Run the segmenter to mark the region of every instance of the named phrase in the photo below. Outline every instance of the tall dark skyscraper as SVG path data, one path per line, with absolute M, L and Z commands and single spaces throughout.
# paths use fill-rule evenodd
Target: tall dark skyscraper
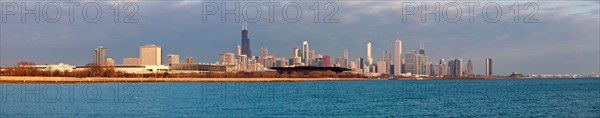
M 487 58 L 485 61 L 485 66 L 486 70 L 485 68 L 486 76 L 492 76 L 493 75 L 492 70 L 492 59 L 491 58 Z
M 248 38 L 248 34 L 247 25 L 248 24 L 244 23 L 242 29 L 242 44 L 241 48 L 242 46 L 242 52 L 240 53 L 247 55 L 245 56 L 250 57 L 252 56 L 251 54 L 250 43 L 250 39 Z
M 424 56 L 425 53 L 424 46 L 422 42 L 421 41 L 420 46 L 419 54 L 423 54 Z
M 364 64 L 365 66 L 364 59 L 362 58 L 358 58 L 359 63 L 358 61 L 359 66 L 358 64 L 359 68 L 363 71 L 361 72 L 365 72 L 365 69 Z
M 455 72 L 456 68 L 455 61 L 452 59 L 451 58 L 448 62 L 448 67 L 449 65 L 448 70 L 448 75 L 452 76 L 456 76 L 455 73 L 456 75 L 456 70 Z

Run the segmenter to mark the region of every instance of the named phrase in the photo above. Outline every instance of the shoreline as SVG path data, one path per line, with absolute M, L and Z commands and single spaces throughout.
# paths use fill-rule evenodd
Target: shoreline
M 371 80 L 366 78 L 120 78 L 98 77 L 77 78 L 73 77 L 39 77 L 27 76 L 29 77 L 21 76 L 0 76 L 0 83 L 118 83 L 141 82 L 292 82 L 315 81 L 330 81 L 334 80 L 338 81 L 342 80 Z
M 0 84 L 7 83 L 14 83 L 18 84 L 21 83 L 25 84 L 34 83 L 46 83 L 50 84 L 54 83 L 61 84 L 93 83 L 127 83 L 150 82 L 293 82 L 316 81 L 344 81 L 367 80 L 377 80 L 379 79 L 365 78 L 128 78 L 92 77 L 81 78 L 71 77 L 52 77 L 30 76 L 0 76 Z M 495 79 L 500 79 L 498 78 L 476 78 L 448 79 L 430 78 L 419 80 L 472 80 Z M 393 79 L 396 80 L 418 80 L 420 79 L 408 78 L 400 79 Z M 512 78 L 515 79 L 530 79 L 528 78 Z

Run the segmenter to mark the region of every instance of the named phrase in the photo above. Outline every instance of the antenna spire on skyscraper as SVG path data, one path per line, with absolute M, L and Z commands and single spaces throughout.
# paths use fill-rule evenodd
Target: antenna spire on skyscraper
M 247 30 L 247 22 L 245 20 L 242 26 L 242 30 Z

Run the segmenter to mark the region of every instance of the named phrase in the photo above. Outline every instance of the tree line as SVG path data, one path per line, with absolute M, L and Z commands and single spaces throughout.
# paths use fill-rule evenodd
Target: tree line
M 56 77 L 76 77 L 80 78 L 89 77 L 109 77 L 132 78 L 367 78 L 362 74 L 348 72 L 344 72 L 338 73 L 331 71 L 313 71 L 306 73 L 293 72 L 291 73 L 281 73 L 272 71 L 260 72 L 202 72 L 180 73 L 172 73 L 168 72 L 140 74 L 136 73 L 127 73 L 120 71 L 116 71 L 114 67 L 110 66 L 102 66 L 94 64 L 86 64 L 85 67 L 86 69 L 81 70 L 65 71 L 54 70 L 50 71 L 45 71 L 34 67 L 35 63 L 33 62 L 22 61 L 18 63 L 15 67 L 11 68 L 5 68 L 0 71 L 0 75 L 5 76 L 33 76 Z

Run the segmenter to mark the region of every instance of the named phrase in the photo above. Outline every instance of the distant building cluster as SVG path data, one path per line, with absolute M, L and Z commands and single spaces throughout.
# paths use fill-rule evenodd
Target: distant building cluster
M 340 67 L 349 69 L 353 72 L 358 73 L 362 73 L 373 76 L 386 75 L 410 77 L 455 76 L 455 77 L 468 76 L 476 76 L 473 72 L 473 62 L 468 60 L 465 67 L 462 59 L 452 59 L 447 62 L 443 59 L 440 59 L 440 63 L 436 64 L 429 61 L 423 45 L 418 51 L 410 50 L 403 55 L 402 41 L 398 39 L 394 41 L 394 51 L 385 50 L 381 59 L 374 59 L 372 51 L 372 45 L 371 41 L 367 42 L 366 47 L 366 58 L 359 57 L 355 59 L 350 59 L 348 50 L 344 50 L 343 57 L 337 58 L 333 58 L 329 55 L 325 54 L 319 54 L 314 50 L 311 49 L 309 41 L 306 40 L 301 43 L 300 48 L 294 47 L 291 51 L 291 56 L 288 60 L 284 57 L 276 57 L 270 54 L 268 48 L 261 48 L 258 56 L 251 56 L 252 49 L 250 49 L 250 39 L 248 33 L 247 25 L 243 23 L 242 30 L 241 45 L 238 45 L 235 53 L 227 52 L 221 54 L 219 60 L 216 64 L 233 68 L 232 71 L 268 71 L 274 67 L 302 67 L 306 66 L 313 67 Z M 488 58 L 485 63 L 486 65 L 486 76 L 493 76 L 491 72 L 492 60 Z
M 163 60 L 162 47 L 155 44 L 150 44 L 139 46 L 139 57 L 126 57 L 122 59 L 122 64 L 115 64 L 115 61 L 107 56 L 107 48 L 100 46 L 93 50 L 93 65 L 114 67 L 116 71 L 121 71 L 129 73 L 157 73 L 166 72 L 177 73 L 200 72 L 240 72 L 274 71 L 273 68 L 290 69 L 289 67 L 305 67 L 302 69 L 313 69 L 313 67 L 341 67 L 339 68 L 332 68 L 338 70 L 349 70 L 356 73 L 361 73 L 371 76 L 378 76 L 383 75 L 407 77 L 436 77 L 451 76 L 455 77 L 468 76 L 474 76 L 473 69 L 473 64 L 471 60 L 467 60 L 466 67 L 462 59 L 449 59 L 451 60 L 440 59 L 438 63 L 430 62 L 423 45 L 420 45 L 419 51 L 411 50 L 403 53 L 403 47 L 402 40 L 398 39 L 393 42 L 394 47 L 392 51 L 386 49 L 380 59 L 375 59 L 372 52 L 372 44 L 370 40 L 366 44 L 366 58 L 359 57 L 355 59 L 350 59 L 350 54 L 347 49 L 343 51 L 343 57 L 334 58 L 326 54 L 319 54 L 313 49 L 311 49 L 309 41 L 306 40 L 301 43 L 300 48 L 294 47 L 291 51 L 289 59 L 284 57 L 277 57 L 269 53 L 269 49 L 266 47 L 261 48 L 258 56 L 253 56 L 250 46 L 249 30 L 246 23 L 244 23 L 241 32 L 241 44 L 237 45 L 235 52 L 224 52 L 219 55 L 218 61 L 211 63 L 195 63 L 191 56 L 186 57 L 183 62 L 179 62 L 183 59 L 177 54 L 170 54 L 166 55 L 166 63 L 162 64 Z M 40 68 L 55 70 L 71 70 L 86 69 L 86 66 L 73 66 L 61 63 L 56 65 L 46 65 Z M 492 59 L 488 58 L 485 61 L 485 76 L 492 76 Z

